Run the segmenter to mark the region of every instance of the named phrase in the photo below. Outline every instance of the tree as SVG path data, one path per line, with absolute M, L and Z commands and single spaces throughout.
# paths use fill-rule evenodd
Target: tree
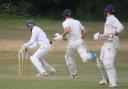
M 112 4 L 116 6 L 116 13 L 120 18 L 124 18 L 124 19 L 128 18 L 128 12 L 126 11 L 128 7 L 128 0 L 96 0 L 0 0 L 0 14 L 6 14 L 20 16 L 50 16 L 57 17 L 61 16 L 64 9 L 68 8 L 72 9 L 76 17 L 85 18 L 83 17 L 90 18 L 101 18 L 103 15 L 103 10 L 106 4 Z

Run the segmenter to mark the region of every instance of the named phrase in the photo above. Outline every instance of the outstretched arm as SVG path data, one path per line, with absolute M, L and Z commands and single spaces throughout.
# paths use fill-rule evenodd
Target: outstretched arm
M 67 40 L 66 36 L 69 32 L 71 30 L 69 28 L 65 28 L 62 34 L 57 33 L 53 35 L 56 36 L 52 39 L 59 42 L 63 40 Z

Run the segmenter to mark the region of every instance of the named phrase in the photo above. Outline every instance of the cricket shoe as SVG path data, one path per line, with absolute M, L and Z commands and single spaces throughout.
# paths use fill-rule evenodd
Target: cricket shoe
M 108 87 L 113 88 L 117 88 L 119 86 L 116 84 L 110 84 L 110 86 Z
M 91 50 L 89 50 L 89 54 L 90 53 L 92 57 L 92 61 L 95 62 L 96 62 L 97 57 L 95 52 Z
M 51 68 L 50 70 L 46 70 L 47 74 L 50 75 L 55 74 L 56 73 L 56 69 L 52 67 Z
M 50 74 L 55 74 L 56 72 L 56 70 L 52 71 L 50 71 Z
M 51 68 L 50 74 L 55 74 L 56 73 L 56 69 L 52 67 Z
M 100 82 L 99 80 L 99 85 L 104 85 L 108 84 L 107 81 L 103 80 L 101 80 Z
M 77 72 L 76 74 L 72 74 L 71 77 L 73 79 L 78 79 L 79 78 Z
M 44 76 L 48 76 L 52 75 L 56 73 L 56 71 L 47 71 L 44 75 Z
M 50 74 L 45 71 L 43 72 L 39 72 L 41 73 L 36 74 L 37 77 L 42 75 L 47 76 Z

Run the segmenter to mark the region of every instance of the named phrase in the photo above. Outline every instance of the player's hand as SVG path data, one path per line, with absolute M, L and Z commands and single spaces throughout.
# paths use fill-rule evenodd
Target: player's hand
M 119 34 L 120 33 L 116 33 L 115 36 L 118 36 Z
M 27 47 L 26 43 L 21 47 L 22 51 L 28 51 L 28 47 Z
M 25 52 L 29 50 L 25 48 Z
M 48 43 L 52 44 L 54 42 L 51 41 Z
M 106 38 L 107 37 L 103 34 L 100 34 L 99 36 L 99 40 L 105 40 Z

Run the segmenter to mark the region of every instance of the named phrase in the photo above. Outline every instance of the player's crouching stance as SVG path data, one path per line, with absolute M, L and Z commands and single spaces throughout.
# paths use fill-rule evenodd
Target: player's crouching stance
M 123 26 L 115 16 L 113 15 L 114 11 L 114 6 L 112 5 L 107 5 L 104 10 L 104 13 L 106 17 L 106 20 L 104 29 L 104 33 L 100 33 L 98 32 L 94 34 L 94 39 L 97 40 L 104 40 L 104 43 L 101 49 L 100 57 L 101 58 L 97 60 L 97 65 L 101 71 L 103 79 L 98 83 L 102 85 L 106 84 L 109 84 L 109 87 L 117 87 L 117 79 L 116 72 L 114 64 L 114 62 L 116 54 L 117 48 L 119 48 L 119 40 L 118 35 L 124 28 Z
M 65 37 L 67 38 L 68 42 L 66 53 L 65 55 L 66 63 L 68 67 L 70 72 L 71 78 L 75 79 L 78 78 L 77 74 L 77 70 L 75 62 L 73 58 L 73 54 L 75 50 L 76 52 L 76 49 L 79 54 L 83 62 L 84 63 L 88 61 L 90 59 L 92 59 L 95 63 L 96 59 L 96 55 L 93 51 L 89 50 L 91 51 L 87 51 L 87 48 L 85 42 L 84 43 L 83 39 L 85 35 L 86 31 L 82 24 L 79 21 L 72 18 L 72 11 L 69 9 L 65 9 L 63 13 L 63 15 L 65 19 L 65 20 L 62 25 L 63 25 L 64 30 L 62 34 L 56 33 L 55 36 L 54 40 L 57 41 L 63 41 L 61 40 L 65 39 Z
M 51 45 L 50 42 L 45 33 L 42 29 L 36 26 L 35 27 L 35 22 L 32 20 L 28 20 L 27 19 L 26 24 L 28 28 L 32 33 L 31 36 L 31 40 L 30 38 L 29 42 L 25 43 L 22 47 L 22 49 L 27 50 L 33 48 L 38 45 L 39 47 L 39 48 L 30 58 L 31 61 L 36 68 L 39 72 L 37 75 L 37 76 L 44 75 L 48 75 L 56 72 L 55 68 L 54 68 L 48 64 L 45 60 L 45 54 L 46 56 L 51 49 Z

